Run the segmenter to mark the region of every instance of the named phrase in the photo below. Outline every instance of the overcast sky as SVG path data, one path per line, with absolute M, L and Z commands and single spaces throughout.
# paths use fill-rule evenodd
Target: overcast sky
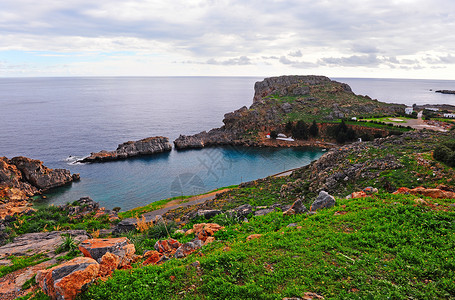
M 291 74 L 315 74 L 333 77 L 369 77 L 455 79 L 455 0 L 345 0 L 341 1 L 317 0 L 251 0 L 225 1 L 171 0 L 167 1 L 143 0 L 0 0 L 0 77 L 15 76 L 122 76 L 265 76 Z

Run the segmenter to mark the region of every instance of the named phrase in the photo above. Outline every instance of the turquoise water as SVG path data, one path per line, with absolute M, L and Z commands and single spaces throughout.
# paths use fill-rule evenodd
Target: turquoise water
M 316 149 L 256 149 L 241 147 L 218 147 L 196 150 L 174 151 L 167 153 L 113 162 L 72 166 L 71 171 L 81 173 L 81 181 L 74 183 L 70 186 L 58 189 L 48 196 L 45 203 L 59 204 L 69 202 L 82 196 L 88 195 L 108 208 L 119 206 L 124 210 L 144 205 L 157 200 L 182 195 L 193 195 L 209 191 L 220 187 L 227 186 L 257 179 L 289 169 L 306 165 L 319 157 L 324 152 Z

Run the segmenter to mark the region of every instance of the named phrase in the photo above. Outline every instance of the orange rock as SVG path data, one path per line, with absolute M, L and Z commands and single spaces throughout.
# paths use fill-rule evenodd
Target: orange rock
M 144 261 L 143 265 L 157 264 L 161 259 L 163 256 L 163 254 L 162 254 L 157 251 L 147 251 L 143 256 L 148 258 Z
M 257 239 L 261 237 L 263 235 L 261 234 L 253 234 L 247 237 L 247 241 L 249 241 L 253 239 Z
M 204 243 L 204 245 L 206 245 L 213 242 L 214 240 L 215 242 L 215 237 L 209 236 L 211 237 L 207 237 Z
M 106 277 L 111 275 L 113 271 L 119 267 L 121 261 L 120 257 L 109 252 L 107 252 L 101 259 L 100 268 L 98 276 L 102 277 Z
M 351 194 L 351 198 L 353 199 L 358 198 L 367 197 L 367 193 L 364 192 L 364 191 L 360 191 L 358 192 L 354 192 Z
M 394 194 L 406 194 L 421 195 L 432 198 L 439 199 L 455 199 L 455 193 L 450 191 L 447 191 L 439 189 L 427 189 L 423 187 L 417 187 L 413 189 L 410 189 L 402 187 L 397 190 Z
M 74 299 L 78 293 L 80 293 L 81 289 L 94 281 L 98 274 L 100 267 L 98 263 L 94 259 L 86 257 L 77 257 L 65 263 L 52 268 L 51 269 L 39 271 L 36 276 L 36 281 L 46 294 L 53 299 L 66 299 L 64 300 Z
M 392 194 L 408 194 L 410 193 L 410 189 L 405 187 L 402 187 L 400 188 Z

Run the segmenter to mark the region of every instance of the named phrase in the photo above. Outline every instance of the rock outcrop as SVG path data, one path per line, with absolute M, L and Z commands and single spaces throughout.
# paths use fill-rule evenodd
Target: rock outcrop
M 369 114 L 391 114 L 404 110 L 404 105 L 386 104 L 367 97 L 355 95 L 347 84 L 336 82 L 324 76 L 281 76 L 268 78 L 256 83 L 253 103 L 249 108 L 245 106 L 233 112 L 225 114 L 222 127 L 199 133 L 191 136 L 181 135 L 174 142 L 175 148 L 180 149 L 224 145 L 261 146 L 317 146 L 307 141 L 295 140 L 291 143 L 274 141 L 265 138 L 266 134 L 272 130 L 283 131 L 286 120 L 291 119 L 289 114 L 298 114 L 303 121 L 312 122 L 315 118 L 330 121 L 338 118 L 358 116 Z
M 125 159 L 127 158 L 141 156 L 150 155 L 164 152 L 172 150 L 172 147 L 167 137 L 158 136 L 156 137 L 151 137 L 147 138 L 137 141 L 129 141 L 119 145 L 115 151 L 102 151 L 95 153 L 91 153 L 91 155 L 79 161 L 79 162 L 88 163 L 101 162 Z
M 435 92 L 437 93 L 448 94 L 455 94 L 455 90 L 436 90 Z
M 43 165 L 42 161 L 32 159 L 20 156 L 9 159 L 5 157 L 0 157 L 0 220 L 9 215 L 13 215 L 17 213 L 22 213 L 29 210 L 27 200 L 30 197 L 56 187 L 65 185 L 79 179 L 79 174 L 71 174 L 69 170 L 63 169 L 51 169 Z
M 77 257 L 63 264 L 59 265 L 47 270 L 43 270 L 38 272 L 36 277 L 36 281 L 45 293 L 53 299 L 66 300 L 74 299 L 76 295 L 86 288 L 97 278 L 99 270 L 99 264 L 93 259 L 85 257 Z

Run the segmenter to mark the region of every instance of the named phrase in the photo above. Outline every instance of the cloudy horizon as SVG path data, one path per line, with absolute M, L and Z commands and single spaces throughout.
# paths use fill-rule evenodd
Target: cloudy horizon
M 345 1 L 255 1 L 179 1 L 99 0 L 95 2 L 86 0 L 63 1 L 55 0 L 44 0 L 38 3 L 27 0 L 3 0 L 0 12 L 0 77 L 43 76 L 275 76 L 287 74 L 313 74 L 337 77 L 452 79 L 455 70 L 455 2 L 447 0 L 419 1 L 406 0 L 362 1 L 355 0 Z

